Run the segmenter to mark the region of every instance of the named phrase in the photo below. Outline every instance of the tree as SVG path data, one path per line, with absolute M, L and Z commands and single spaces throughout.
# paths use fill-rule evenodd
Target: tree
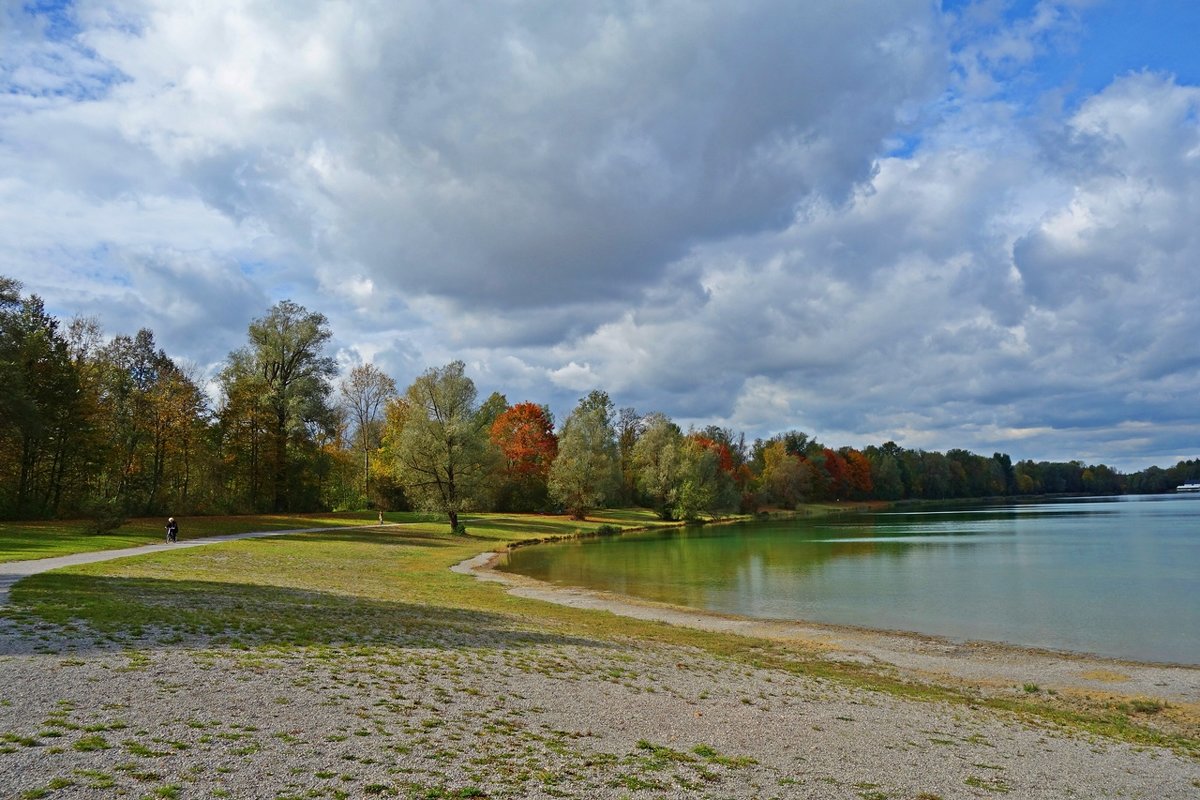
M 588 411 L 595 410 L 602 414 L 605 425 L 611 428 L 614 422 L 615 406 L 607 393 L 602 390 L 597 389 L 590 391 L 586 397 L 581 398 L 577 407 L 580 410 Z
M 993 461 L 998 465 L 1004 485 L 1003 494 L 1008 495 L 1013 494 L 1016 490 L 1016 476 L 1011 458 L 1007 453 L 995 452 L 992 457 Z
M 632 467 L 637 487 L 651 502 L 657 514 L 663 519 L 671 519 L 679 477 L 683 436 L 680 428 L 665 415 L 657 412 L 646 415 L 642 420 L 643 430 L 632 449 Z
M 293 474 L 292 453 L 316 455 L 313 433 L 334 423 L 328 400 L 331 389 L 329 382 L 336 373 L 336 364 L 333 358 L 323 355 L 324 348 L 331 336 L 326 316 L 312 312 L 289 300 L 282 300 L 249 326 L 249 346 L 230 354 L 228 366 L 222 376 L 227 396 L 240 388 L 235 384 L 248 384 L 266 412 L 271 461 L 270 482 L 273 509 L 277 511 L 290 510 L 294 490 L 301 486 L 306 476 Z
M 874 497 L 885 500 L 897 500 L 904 496 L 904 487 L 898 462 L 892 453 L 876 447 L 868 447 L 865 454 L 870 463 L 871 475 Z
M 721 445 L 703 436 L 692 434 L 684 439 L 679 448 L 679 469 L 672 510 L 677 518 L 688 520 L 697 519 L 702 512 L 714 517 L 721 512 L 736 507 L 738 495 L 732 474 L 733 468 L 729 451 Z
M 81 408 L 80 419 L 92 429 L 88 448 L 96 466 L 90 505 L 96 515 L 150 514 L 168 510 L 179 511 L 190 506 L 194 457 L 206 449 L 208 421 L 206 398 L 194 379 L 156 345 L 152 331 L 142 328 L 134 336 L 118 335 L 102 346 L 98 326 L 87 320 L 72 322 L 70 339 L 81 384 L 81 402 L 91 409 Z
M 480 418 L 480 422 L 483 426 L 485 430 L 489 430 L 499 416 L 510 408 L 506 396 L 498 392 L 493 392 L 489 397 L 480 404 L 478 411 Z
M 606 404 L 593 402 L 602 392 L 593 392 L 588 398 L 584 398 L 566 421 L 559 438 L 559 452 L 550 470 L 549 485 L 551 496 L 565 507 L 568 513 L 576 519 L 584 519 L 588 510 L 603 504 L 619 486 L 620 477 L 614 429 L 610 423 L 611 403 Z
M 471 506 L 484 507 L 500 455 L 488 439 L 489 414 L 476 405 L 477 392 L 473 381 L 465 375 L 463 361 L 455 361 L 442 368 L 430 368 L 409 386 L 402 398 L 389 405 L 388 446 L 397 478 L 407 494 L 419 507 L 447 514 L 452 531 L 462 533 L 458 514 Z
M 71 364 L 68 346 L 58 330 L 58 322 L 45 313 L 42 300 L 34 294 L 22 300 L 19 295 L 20 284 L 14 280 L 0 277 L 0 466 L 0 512 L 22 516 L 51 514 L 57 509 L 67 462 L 76 455 L 68 443 L 73 431 L 73 420 L 78 391 L 78 377 Z
M 370 503 L 370 451 L 379 447 L 381 439 L 379 425 L 382 408 L 387 401 L 396 395 L 396 385 L 393 379 L 371 364 L 361 364 L 354 367 L 340 385 L 340 394 L 349 412 L 355 428 L 355 439 L 363 458 L 363 498 Z
M 27 401 L 22 394 L 23 380 L 20 373 L 19 349 L 20 345 L 18 321 L 21 304 L 20 292 L 21 284 L 13 279 L 0 275 L 0 434 L 4 433 L 3 429 L 14 425 L 25 410 Z
M 760 478 L 760 485 L 764 500 L 788 509 L 794 508 L 808 498 L 812 491 L 813 483 L 813 469 L 810 463 L 801 459 L 801 457 L 788 451 L 787 441 L 778 439 L 761 449 L 761 454 L 764 465 Z
M 863 500 L 871 497 L 874 489 L 871 464 L 868 458 L 861 452 L 852 448 L 846 447 L 839 451 L 844 460 L 846 468 L 846 485 L 849 491 L 849 495 L 852 499 Z
M 263 398 L 266 388 L 259 376 L 248 370 L 245 364 L 234 362 L 224 369 L 219 377 L 223 396 L 218 412 L 219 449 L 227 491 L 221 509 L 228 511 L 258 510 L 269 506 L 262 498 L 269 485 L 270 463 L 267 455 L 268 413 Z
M 547 501 L 549 472 L 558 450 L 558 442 L 553 430 L 553 416 L 546 407 L 529 402 L 523 402 L 509 408 L 497 417 L 490 428 L 490 439 L 503 455 L 505 462 L 505 482 L 502 486 L 500 508 L 509 510 L 530 511 L 542 509 Z
M 634 504 L 637 500 L 637 483 L 633 460 L 633 449 L 645 426 L 645 417 L 632 407 L 623 407 L 618 411 L 615 426 L 617 436 L 621 475 L 620 502 L 624 504 Z

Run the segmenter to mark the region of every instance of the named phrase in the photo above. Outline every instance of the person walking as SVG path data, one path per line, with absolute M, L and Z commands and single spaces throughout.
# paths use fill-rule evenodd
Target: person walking
M 175 517 L 169 517 L 166 527 L 166 537 L 168 543 L 174 543 L 177 541 L 178 529 L 178 524 L 174 518 Z

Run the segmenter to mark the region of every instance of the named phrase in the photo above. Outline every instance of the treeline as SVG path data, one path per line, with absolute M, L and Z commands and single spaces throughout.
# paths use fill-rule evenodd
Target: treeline
M 617 407 L 603 390 L 589 393 L 560 425 L 546 406 L 528 400 L 512 404 L 498 392 L 480 401 L 461 361 L 427 371 L 400 393 L 393 379 L 371 365 L 359 365 L 340 380 L 326 346 L 331 336 L 327 318 L 286 300 L 249 325 L 246 344 L 230 354 L 215 379 L 214 402 L 194 369 L 175 362 L 157 345 L 151 330 L 107 337 L 94 320 L 76 319 L 64 325 L 47 314 L 38 296 L 21 296 L 21 284 L 0 275 L 0 517 L 9 518 L 88 516 L 102 529 L 134 515 L 381 508 L 438 510 L 455 526 L 466 510 L 565 511 L 578 515 L 604 505 L 649 505 L 665 518 L 687 518 L 829 500 L 945 499 L 1067 493 L 1169 492 L 1181 482 L 1200 480 L 1200 460 L 1124 475 L 1104 465 L 1019 461 L 999 453 L 986 457 L 958 449 L 943 453 L 905 449 L 892 442 L 863 449 L 831 448 L 798 431 L 748 443 L 742 434 L 716 426 L 684 430 L 665 415 Z

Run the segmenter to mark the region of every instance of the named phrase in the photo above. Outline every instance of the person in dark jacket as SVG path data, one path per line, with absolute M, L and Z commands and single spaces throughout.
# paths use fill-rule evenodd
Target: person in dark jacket
M 177 541 L 178 529 L 178 524 L 174 518 L 170 517 L 166 526 L 167 543 L 173 543 Z

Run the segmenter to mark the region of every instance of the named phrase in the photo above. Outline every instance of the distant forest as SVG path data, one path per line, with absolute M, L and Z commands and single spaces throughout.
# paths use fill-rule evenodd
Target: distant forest
M 1065 494 L 1162 493 L 1200 477 L 1200 458 L 1126 475 L 1099 463 L 1013 461 L 1008 454 L 912 450 L 890 442 L 859 449 L 829 446 L 798 430 L 748 442 L 741 433 L 716 426 L 683 430 L 664 414 L 617 407 L 602 389 L 589 393 L 560 425 L 546 406 L 527 400 L 513 404 L 498 392 L 479 402 L 460 361 L 426 371 L 403 392 L 377 367 L 361 364 L 339 381 L 334 360 L 324 351 L 331 335 L 326 317 L 284 300 L 248 326 L 246 345 L 230 354 L 216 379 L 220 397 L 212 403 L 194 371 L 168 358 L 148 329 L 108 337 L 94 320 L 77 318 L 63 324 L 46 313 L 42 300 L 0 275 L 0 519 L 87 517 L 101 530 L 136 515 L 419 508 L 444 512 L 456 528 L 458 511 L 566 511 L 579 516 L 596 507 L 643 505 L 668 518 L 686 519 L 822 501 L 927 500 Z

